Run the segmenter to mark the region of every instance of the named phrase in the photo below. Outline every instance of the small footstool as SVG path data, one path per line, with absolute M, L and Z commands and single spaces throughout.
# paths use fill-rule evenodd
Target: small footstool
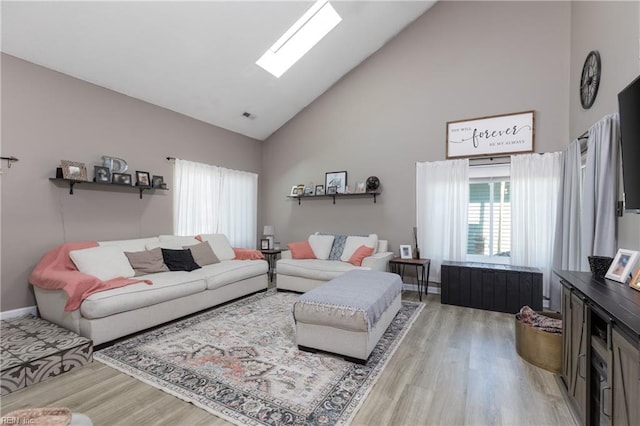
M 304 294 L 294 303 L 293 312 L 296 328 L 296 340 L 299 349 L 313 352 L 320 350 L 341 355 L 349 360 L 364 364 L 375 346 L 401 307 L 402 281 L 397 274 L 376 271 L 352 270 Z

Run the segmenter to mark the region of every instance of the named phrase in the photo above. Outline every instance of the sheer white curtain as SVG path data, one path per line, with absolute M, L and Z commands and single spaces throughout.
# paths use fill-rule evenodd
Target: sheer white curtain
M 540 268 L 543 273 L 543 295 L 549 297 L 550 283 L 553 261 L 553 250 L 555 241 L 556 221 L 558 209 L 559 195 L 562 179 L 562 152 L 511 156 L 511 198 L 512 220 L 512 235 L 511 256 L 512 264 Z
M 445 161 L 416 163 L 416 218 L 418 234 L 418 243 L 422 257 L 431 258 L 430 280 L 440 283 L 440 275 L 441 265 L 444 260 L 457 261 L 465 261 L 467 249 L 467 218 L 469 194 L 469 164 L 467 159 Z
M 257 240 L 257 186 L 258 174 L 233 170 L 216 166 L 176 159 L 174 167 L 174 234 L 179 235 L 192 235 L 212 233 L 221 233 L 227 236 L 232 246 L 237 247 L 254 248 Z
M 591 127 L 588 134 L 586 171 L 583 189 L 582 212 L 582 232 L 581 236 L 582 252 L 582 270 L 589 270 L 587 256 L 591 255 L 608 256 L 613 257 L 617 250 L 616 227 L 616 208 L 618 165 L 618 148 L 620 135 L 619 128 L 619 115 L 616 113 L 606 116 Z

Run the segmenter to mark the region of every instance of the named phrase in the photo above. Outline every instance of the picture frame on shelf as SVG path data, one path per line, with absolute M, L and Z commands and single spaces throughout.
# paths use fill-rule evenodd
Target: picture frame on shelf
M 358 193 L 365 193 L 366 191 L 366 187 L 365 182 L 357 182 L 355 192 Z
M 325 195 L 325 189 L 324 185 L 316 185 L 315 188 L 315 194 L 316 196 L 321 195 Z
M 269 250 L 270 246 L 270 242 L 269 239 L 261 239 L 260 242 L 261 246 L 261 250 Z
M 400 255 L 401 259 L 411 259 L 413 258 L 411 245 L 400 245 Z
M 631 288 L 635 290 L 640 291 L 640 267 L 638 267 L 629 284 Z
M 294 185 L 291 190 L 291 192 L 290 196 L 297 197 L 302 196 L 304 191 L 304 185 Z
M 605 276 L 606 278 L 623 283 L 626 283 L 629 277 L 634 269 L 639 257 L 640 252 L 621 248 L 618 251 Z
M 111 173 L 108 167 L 102 166 L 94 166 L 94 181 L 97 183 L 111 183 Z
M 333 195 L 337 194 L 337 187 L 335 186 L 328 186 L 327 189 L 326 194 L 329 195 Z
M 325 186 L 327 189 L 331 187 L 336 187 L 336 193 L 342 194 L 346 192 L 347 182 L 347 171 L 338 171 L 336 172 L 329 172 L 325 173 Z
M 87 181 L 87 172 L 85 163 L 78 162 L 66 160 L 61 160 L 61 166 L 63 174 L 63 178 L 65 179 L 77 181 Z
M 112 173 L 112 184 L 123 185 L 127 185 L 131 186 L 132 179 L 132 175 L 130 174 L 118 173 Z
M 152 187 L 157 188 L 162 188 L 165 186 L 163 176 L 157 175 L 153 175 L 152 180 Z
M 315 191 L 313 186 L 306 186 L 304 189 L 304 194 L 302 195 L 309 196 L 313 196 L 315 195 Z
M 141 171 L 136 171 L 136 186 L 149 187 L 151 186 L 151 180 L 149 172 Z

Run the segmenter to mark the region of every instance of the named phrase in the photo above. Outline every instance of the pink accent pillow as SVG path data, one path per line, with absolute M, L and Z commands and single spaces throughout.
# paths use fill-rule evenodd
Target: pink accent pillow
M 258 250 L 242 248 L 234 248 L 233 249 L 235 256 L 234 260 L 253 260 L 264 259 L 263 254 Z
M 358 247 L 348 261 L 355 266 L 361 266 L 362 262 L 364 258 L 373 255 L 374 247 L 368 247 L 364 245 L 360 245 L 362 246 Z
M 302 241 L 300 242 L 295 242 L 287 244 L 287 246 L 291 252 L 292 259 L 317 259 L 308 241 Z

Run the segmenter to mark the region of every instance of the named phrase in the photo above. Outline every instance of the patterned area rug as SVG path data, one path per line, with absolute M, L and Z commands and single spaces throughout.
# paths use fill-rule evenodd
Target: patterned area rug
M 406 301 L 372 353 L 366 365 L 354 364 L 336 356 L 299 351 L 296 346 L 292 306 L 299 295 L 269 290 L 143 334 L 94 353 L 95 359 L 236 424 L 251 425 L 341 425 L 349 423 L 366 397 L 385 365 L 424 306 L 420 304 Z

